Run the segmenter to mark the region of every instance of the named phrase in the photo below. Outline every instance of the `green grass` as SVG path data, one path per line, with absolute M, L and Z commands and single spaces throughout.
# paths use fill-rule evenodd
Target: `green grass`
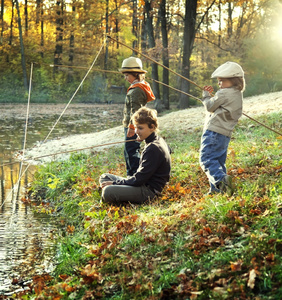
M 37 205 L 37 210 L 52 214 L 58 221 L 56 262 L 57 266 L 48 282 L 45 278 L 33 283 L 33 290 L 24 294 L 25 299 L 55 299 L 145 299 L 281 299 L 281 252 L 282 246 L 281 219 L 282 169 L 281 148 L 281 139 L 273 132 L 248 120 L 242 120 L 235 129 L 228 153 L 227 165 L 229 174 L 234 178 L 237 188 L 232 198 L 225 195 L 205 196 L 208 189 L 208 182 L 198 163 L 198 155 L 201 133 L 199 129 L 192 132 L 162 132 L 172 149 L 172 172 L 171 180 L 159 199 L 151 203 L 139 206 L 114 207 L 100 202 L 99 176 L 104 172 L 111 172 L 125 176 L 125 165 L 121 148 L 113 148 L 103 152 L 94 152 L 90 155 L 78 154 L 74 155 L 66 162 L 54 163 L 41 167 L 36 175 L 30 192 Z M 281 113 L 261 117 L 260 121 L 281 132 Z

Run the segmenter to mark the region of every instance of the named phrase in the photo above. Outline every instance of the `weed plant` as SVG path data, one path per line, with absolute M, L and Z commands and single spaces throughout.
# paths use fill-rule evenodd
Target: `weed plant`
M 177 132 L 173 131 L 161 132 L 172 149 L 172 169 L 170 182 L 157 200 L 139 206 L 130 204 L 119 207 L 111 206 L 100 201 L 99 176 L 106 171 L 125 176 L 125 165 L 121 148 L 111 148 L 103 152 L 93 152 L 89 155 L 81 154 L 72 155 L 68 161 L 53 163 L 40 167 L 35 177 L 30 193 L 33 200 L 38 202 L 37 209 L 53 215 L 58 220 L 57 249 L 56 257 L 57 267 L 48 281 L 43 277 L 34 282 L 32 292 L 25 292 L 22 299 L 101 299 L 278 299 L 282 299 L 281 278 L 281 207 L 282 179 L 281 137 L 266 128 L 245 119 L 240 121 L 234 132 L 229 148 L 227 163 L 228 172 L 235 180 L 237 187 L 235 194 L 231 197 L 224 195 L 205 196 L 208 190 L 208 182 L 198 163 L 198 153 L 200 142 L 201 130 Z M 281 132 L 281 113 L 260 117 L 261 122 Z

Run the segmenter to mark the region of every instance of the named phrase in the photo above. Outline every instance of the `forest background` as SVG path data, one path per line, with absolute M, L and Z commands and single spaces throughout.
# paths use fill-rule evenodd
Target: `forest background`
M 247 85 L 245 96 L 254 95 L 282 90 L 282 0 L 272 0 L 231 1 L 221 0 L 209 0 L 205 1 L 185 0 L 176 1 L 172 0 L 56 0 L 1 0 L 0 23 L 0 103 L 23 103 L 27 101 L 30 81 L 32 85 L 32 93 L 31 102 L 44 103 L 67 103 L 96 57 L 97 59 L 93 68 L 76 95 L 75 102 L 88 103 L 123 102 L 126 86 L 122 75 L 117 72 L 125 58 L 135 54 L 142 59 L 144 69 L 148 70 L 147 77 L 152 86 L 157 99 L 168 110 L 172 102 L 177 103 L 179 108 L 186 108 L 195 103 L 193 99 L 168 87 L 172 87 L 199 97 L 199 88 L 174 73 L 180 74 L 201 86 L 212 84 L 216 89 L 217 83 L 209 78 L 214 69 L 226 61 L 234 61 L 240 63 L 245 71 Z M 154 60 L 146 59 L 142 53 Z M 160 62 L 165 68 L 153 61 Z

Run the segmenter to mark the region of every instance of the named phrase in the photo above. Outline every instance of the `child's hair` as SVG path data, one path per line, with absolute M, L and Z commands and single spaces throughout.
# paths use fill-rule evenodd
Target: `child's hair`
M 131 74 L 140 81 L 144 80 L 145 78 L 145 73 L 133 72 L 127 72 L 125 73 Z
M 156 110 L 145 107 L 141 107 L 133 114 L 131 118 L 134 124 L 138 123 L 139 124 L 147 124 L 149 128 L 152 128 L 153 124 L 156 130 L 158 130 L 158 125 L 157 112 Z
M 229 79 L 232 83 L 233 87 L 237 89 L 242 92 L 245 90 L 245 81 L 244 77 L 234 77 L 232 78 L 228 78 L 228 81 Z

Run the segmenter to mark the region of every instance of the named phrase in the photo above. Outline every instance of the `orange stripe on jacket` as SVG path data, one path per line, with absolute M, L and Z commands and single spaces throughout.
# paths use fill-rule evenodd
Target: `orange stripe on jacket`
M 147 97 L 147 102 L 149 102 L 155 100 L 155 97 L 149 83 L 145 82 L 147 81 L 141 81 L 143 82 L 139 82 L 135 83 L 129 87 L 127 91 L 128 91 L 133 88 L 138 87 L 140 88 L 146 93 Z

